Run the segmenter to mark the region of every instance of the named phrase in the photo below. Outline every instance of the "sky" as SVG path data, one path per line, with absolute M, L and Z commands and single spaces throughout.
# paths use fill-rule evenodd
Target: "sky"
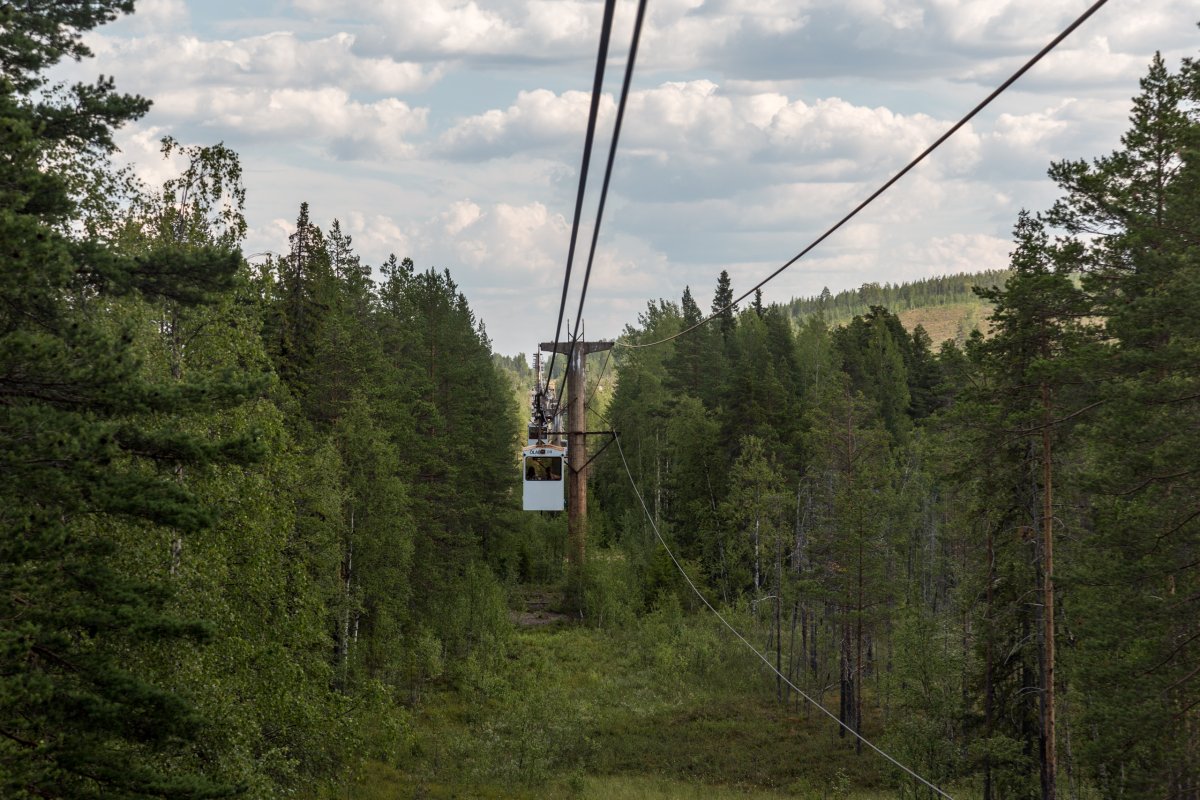
M 500 353 L 528 352 L 553 336 L 563 281 L 603 5 L 592 0 L 137 0 L 137 12 L 87 36 L 96 57 L 61 70 L 69 79 L 113 75 L 119 88 L 154 100 L 150 114 L 120 131 L 118 159 L 154 186 L 179 168 L 159 156 L 158 141 L 168 134 L 189 145 L 223 142 L 240 154 L 247 191 L 245 253 L 284 252 L 302 201 L 325 231 L 336 217 L 366 263 L 378 266 L 391 253 L 412 258 L 419 269 L 449 269 Z M 588 339 L 615 337 L 655 298 L 678 300 L 687 285 L 706 310 L 722 268 L 739 295 L 801 250 L 941 134 L 1084 10 L 1091 0 L 650 0 L 583 320 Z M 1012 226 L 1020 209 L 1044 210 L 1057 194 L 1045 171 L 1053 160 L 1100 157 L 1118 146 L 1138 84 L 1156 50 L 1176 69 L 1182 57 L 1200 55 L 1200 9 L 1193 0 L 1112 0 L 979 117 L 846 227 L 763 289 L 767 303 L 879 283 L 1007 266 Z M 635 11 L 635 0 L 619 0 L 579 247 L 586 252 Z M 573 318 L 584 264 L 578 259 L 566 311 Z

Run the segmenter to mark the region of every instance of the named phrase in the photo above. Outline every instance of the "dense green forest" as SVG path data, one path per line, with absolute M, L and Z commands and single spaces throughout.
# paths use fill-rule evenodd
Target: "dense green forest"
M 488 338 L 450 276 L 391 257 L 372 274 L 336 221 L 322 232 L 303 205 L 282 254 L 249 264 L 238 248 L 245 229 L 239 159 L 224 147 L 162 146 L 187 168 L 153 192 L 107 166 L 113 127 L 146 112 L 148 101 L 117 93 L 111 81 L 66 88 L 45 85 L 44 70 L 63 56 L 87 56 L 79 35 L 130 4 L 103 2 L 2 7 L 0 238 L 4 243 L 0 281 L 0 526 L 0 796 L 19 797 L 278 797 L 338 781 L 367 757 L 393 753 L 406 730 L 404 705 L 429 681 L 464 679 L 502 657 L 509 626 L 504 587 L 544 564 L 542 520 L 521 517 L 514 492 L 518 408 L 507 379 L 494 365 Z
M 1151 64 L 1118 150 L 1100 159 L 1051 165 L 1062 195 L 1054 207 L 1016 219 L 1010 271 L 977 290 L 991 308 L 989 334 L 940 343 L 901 324 L 897 311 L 932 297 L 961 298 L 963 277 L 849 295 L 844 326 L 802 303 L 729 310 L 686 336 L 653 345 L 704 317 L 691 295 L 652 302 L 609 355 L 593 357 L 589 428 L 620 436 L 591 466 L 590 551 L 581 581 L 565 592 L 563 515 L 521 513 L 516 457 L 532 375 L 525 357 L 498 357 L 451 275 L 393 256 L 372 268 L 334 220 L 322 231 L 304 202 L 280 254 L 245 258 L 241 164 L 227 147 L 162 143 L 183 170 L 158 188 L 111 168 L 112 130 L 150 107 L 104 78 L 92 85 L 53 87 L 43 76 L 58 60 L 88 56 L 80 37 L 132 3 L 0 5 L 0 796 L 15 798 L 676 796 L 673 782 L 701 782 L 704 796 L 928 797 L 932 794 L 821 717 L 714 622 L 658 540 L 657 531 L 708 601 L 742 629 L 786 678 L 909 767 L 959 798 L 1200 798 L 1200 463 L 1200 66 Z M 538 605 L 548 612 L 518 631 L 513 615 Z M 728 274 L 720 275 L 714 310 L 735 296 Z
M 616 351 L 618 386 L 605 415 L 619 432 L 651 519 L 715 604 L 747 608 L 761 646 L 795 685 L 831 705 L 847 726 L 876 735 L 883 746 L 928 779 L 985 798 L 1200 798 L 1200 533 L 1197 486 L 1200 280 L 1200 67 L 1188 60 L 1177 73 L 1156 58 L 1143 81 L 1118 150 L 1091 162 L 1063 160 L 1049 167 L 1062 195 L 1050 209 L 1015 220 L 1011 272 L 999 287 L 976 289 L 991 304 L 990 335 L 935 344 L 919 326 L 909 334 L 893 311 L 877 304 L 834 329 L 816 312 L 793 326 L 794 307 L 754 305 L 663 344 L 705 316 L 691 297 L 651 303 Z M 627 484 L 624 464 L 608 458 L 595 481 L 612 546 L 646 552 L 643 563 L 653 564 L 654 531 Z M 669 570 L 644 569 L 637 579 L 647 596 L 671 592 L 687 607 L 697 605 Z M 733 296 L 727 275 L 720 276 L 713 312 Z M 914 783 L 905 796 L 929 796 Z

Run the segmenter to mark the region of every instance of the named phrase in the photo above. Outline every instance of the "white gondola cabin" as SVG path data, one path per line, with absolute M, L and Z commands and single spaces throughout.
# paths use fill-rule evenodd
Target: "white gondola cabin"
M 527 511 L 561 511 L 565 508 L 564 485 L 564 474 L 566 467 L 566 447 L 543 443 L 532 443 L 522 450 L 523 472 L 523 508 Z

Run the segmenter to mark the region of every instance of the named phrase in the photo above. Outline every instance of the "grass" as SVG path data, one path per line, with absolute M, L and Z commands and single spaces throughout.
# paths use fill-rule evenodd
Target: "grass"
M 869 752 L 859 755 L 825 718 L 777 704 L 760 664 L 723 636 L 707 619 L 653 614 L 631 630 L 611 632 L 575 626 L 558 626 L 517 632 L 501 671 L 462 677 L 457 688 L 441 687 L 415 712 L 410 746 L 394 764 L 373 763 L 341 797 L 365 800 L 412 798 L 722 798 L 879 800 L 895 796 L 892 768 Z
M 796 798 L 796 794 L 767 790 L 681 782 L 674 780 L 644 776 L 621 775 L 587 779 L 579 797 L 585 800 L 781 800 L 785 798 Z M 810 797 L 836 797 L 848 800 L 882 800 L 893 796 L 888 794 L 850 792 L 840 793 L 832 787 L 826 795 L 810 793 Z
M 822 792 L 799 795 L 789 792 L 681 781 L 676 779 L 643 775 L 572 776 L 537 787 L 473 786 L 438 784 L 414 785 L 408 777 L 397 770 L 375 762 L 369 766 L 362 783 L 349 789 L 344 796 L 348 800 L 397 800 L 401 798 L 459 798 L 466 800 L 489 798 L 535 798 L 558 797 L 580 800 L 781 800 L 802 797 L 824 800 L 882 800 L 894 798 L 891 792 L 864 792 L 833 786 Z

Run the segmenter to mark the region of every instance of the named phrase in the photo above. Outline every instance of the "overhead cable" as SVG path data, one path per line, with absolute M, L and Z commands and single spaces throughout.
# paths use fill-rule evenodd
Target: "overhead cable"
M 570 239 L 559 311 L 555 331 L 554 347 L 547 375 L 552 375 L 561 332 L 579 227 L 593 142 L 613 20 L 616 0 L 605 0 L 605 5 L 585 139 L 572 229 Z
M 628 97 L 630 90 L 647 0 L 639 0 L 616 118 L 608 155 L 589 251 L 568 358 L 568 365 L 573 355 L 575 344 L 579 337 L 580 326 L 582 321 L 584 304 L 594 260 L 601 223 L 604 211 Z
M 601 367 L 599 376 L 585 400 L 585 409 L 591 406 L 591 401 L 604 378 L 607 370 L 612 349 L 610 348 L 605 351 L 605 359 Z
M 655 346 L 670 341 L 693 331 L 729 311 L 820 244 L 896 183 L 985 108 L 1104 5 L 1108 0 L 1098 0 L 1095 3 L 968 113 L 921 153 L 868 197 L 801 251 L 753 287 L 731 302 L 695 324 L 672 335 L 650 342 L 636 344 L 618 343 L 624 347 L 633 349 Z
M 632 488 L 656 537 L 688 585 L 705 606 L 719 619 L 722 624 L 784 682 L 800 696 L 869 748 L 936 793 L 947 800 L 953 800 L 953 797 L 911 769 L 871 742 L 798 687 L 786 676 L 712 605 L 691 579 L 661 534 L 636 484 L 622 448 L 619 436 L 613 431 L 613 437 Z

